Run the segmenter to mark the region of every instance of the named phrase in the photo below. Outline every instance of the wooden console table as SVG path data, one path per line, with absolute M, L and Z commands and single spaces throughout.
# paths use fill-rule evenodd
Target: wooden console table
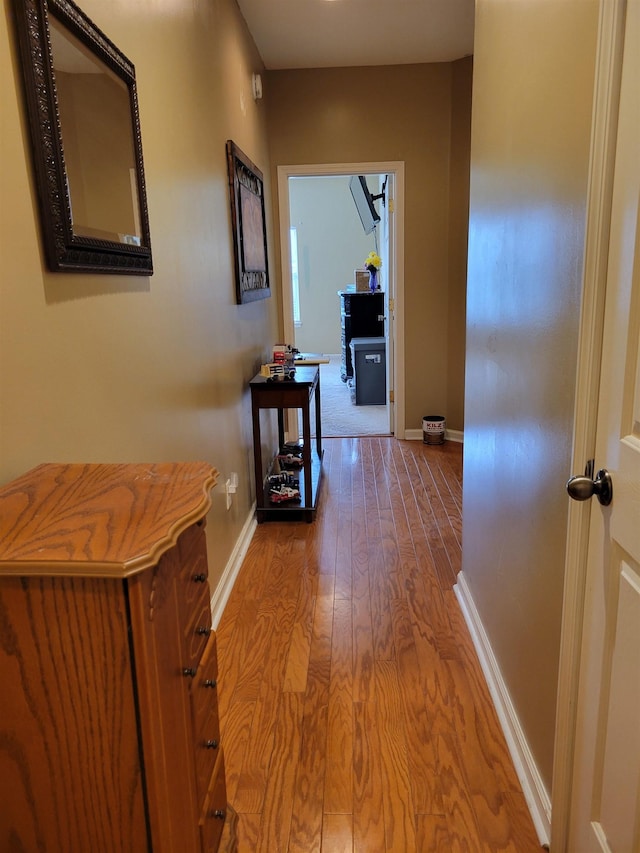
M 256 490 L 257 518 L 259 523 L 268 519 L 303 513 L 308 522 L 312 521 L 316 510 L 322 470 L 321 412 L 319 366 L 296 367 L 295 378 L 291 380 L 271 381 L 258 374 L 250 382 L 252 409 Z M 279 450 L 283 446 L 285 437 L 284 424 L 284 411 L 288 409 L 298 409 L 302 411 L 303 436 L 303 466 L 299 473 L 300 481 L 300 502 L 288 504 L 271 504 L 264 488 L 266 471 L 263 466 L 260 415 L 261 409 L 276 409 L 278 418 L 278 434 Z M 315 452 L 312 452 L 310 406 L 312 399 L 315 405 L 315 423 L 316 427 Z

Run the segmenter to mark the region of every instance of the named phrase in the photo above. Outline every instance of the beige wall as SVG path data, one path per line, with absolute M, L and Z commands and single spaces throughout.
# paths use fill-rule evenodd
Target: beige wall
M 471 63 L 467 59 L 454 73 L 453 64 L 327 69 L 268 72 L 265 83 L 273 182 L 277 165 L 405 161 L 405 340 L 395 342 L 405 350 L 406 428 L 419 430 L 424 414 L 438 412 L 445 414 L 450 428 L 463 429 L 463 381 L 460 365 L 464 357 L 464 312 L 460 307 L 460 288 L 464 286 L 464 274 L 459 262 L 465 255 L 466 240 L 459 237 L 459 225 L 450 245 L 449 215 L 452 204 L 466 207 L 462 192 L 450 193 L 450 174 L 458 170 L 452 158 L 460 157 L 459 174 L 468 169 L 468 149 L 462 150 L 459 118 L 455 126 L 456 144 L 452 146 L 453 117 L 458 111 L 454 96 L 468 107 L 469 99 L 463 88 L 471 89 Z M 452 265 L 449 246 L 458 245 L 458 264 Z M 450 375 L 449 362 L 458 365 Z M 458 309 L 449 311 L 452 298 Z
M 83 9 L 136 65 L 155 274 L 149 278 L 50 273 L 44 268 L 9 0 L 3 0 L 0 21 L 0 82 L 2 121 L 0 157 L 0 258 L 0 481 L 4 482 L 42 461 L 210 460 L 225 476 L 236 470 L 241 480 L 233 509 L 226 513 L 222 488 L 216 488 L 208 526 L 211 573 L 214 585 L 231 552 L 252 503 L 251 426 L 247 384 L 277 337 L 277 297 L 240 307 L 235 304 L 225 149 L 226 138 L 232 138 L 264 172 L 269 193 L 269 168 L 264 103 L 251 98 L 251 74 L 262 66 L 233 0 L 135 0 L 82 0 Z
M 447 359 L 447 381 L 448 385 L 447 418 L 449 427 L 464 423 L 465 331 L 466 303 L 470 163 L 470 144 L 472 100 L 472 59 L 468 58 L 452 63 L 452 104 L 450 177 L 449 262 L 448 340 Z
M 550 792 L 551 784 L 567 510 L 565 483 L 570 473 L 573 409 L 598 4 L 597 0 L 522 0 L 518 3 L 478 0 L 476 7 L 470 197 L 463 527 L 463 570 L 541 776 Z

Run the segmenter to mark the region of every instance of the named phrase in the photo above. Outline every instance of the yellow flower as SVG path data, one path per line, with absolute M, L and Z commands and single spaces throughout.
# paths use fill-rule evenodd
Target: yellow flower
M 364 263 L 365 268 L 373 267 L 379 270 L 382 265 L 382 261 L 379 255 L 373 251 L 369 253 Z

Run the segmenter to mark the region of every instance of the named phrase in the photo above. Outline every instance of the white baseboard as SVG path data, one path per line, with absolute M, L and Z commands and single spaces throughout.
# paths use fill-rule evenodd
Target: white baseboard
M 463 444 L 463 438 L 464 434 L 463 431 L 446 429 L 445 432 L 445 439 Z M 404 436 L 404 440 L 423 440 L 423 433 L 422 429 L 406 429 Z
M 212 622 L 213 628 L 216 630 L 233 587 L 257 525 L 255 514 L 255 503 L 250 511 L 218 584 L 211 597 Z
M 507 687 L 471 594 L 463 572 L 459 572 L 454 589 L 468 627 L 486 679 L 507 743 L 541 846 L 548 847 L 551 827 L 551 801 L 541 777 L 521 726 Z

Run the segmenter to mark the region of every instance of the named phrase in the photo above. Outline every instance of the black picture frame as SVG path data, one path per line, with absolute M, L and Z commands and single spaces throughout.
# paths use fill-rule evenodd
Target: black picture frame
M 151 275 L 153 270 L 135 72 L 133 64 L 126 57 L 72 0 L 13 0 L 14 16 L 21 61 L 24 92 L 32 145 L 32 155 L 45 257 L 48 268 L 54 272 Z M 74 222 L 70 182 L 73 161 L 69 159 L 72 146 L 65 144 L 60 106 L 59 88 L 52 44 L 62 37 L 72 46 L 75 42 L 85 55 L 126 93 L 128 102 L 124 102 L 124 127 L 127 138 L 122 144 L 130 145 L 131 156 L 124 175 L 121 171 L 118 176 L 129 183 L 131 220 L 136 220 L 134 230 L 122 229 L 91 229 L 92 222 L 83 223 L 82 229 Z
M 270 297 L 271 293 L 269 279 L 264 195 L 263 174 L 232 140 L 227 140 L 226 147 L 230 196 L 231 221 L 233 237 L 237 304 L 242 304 Z

